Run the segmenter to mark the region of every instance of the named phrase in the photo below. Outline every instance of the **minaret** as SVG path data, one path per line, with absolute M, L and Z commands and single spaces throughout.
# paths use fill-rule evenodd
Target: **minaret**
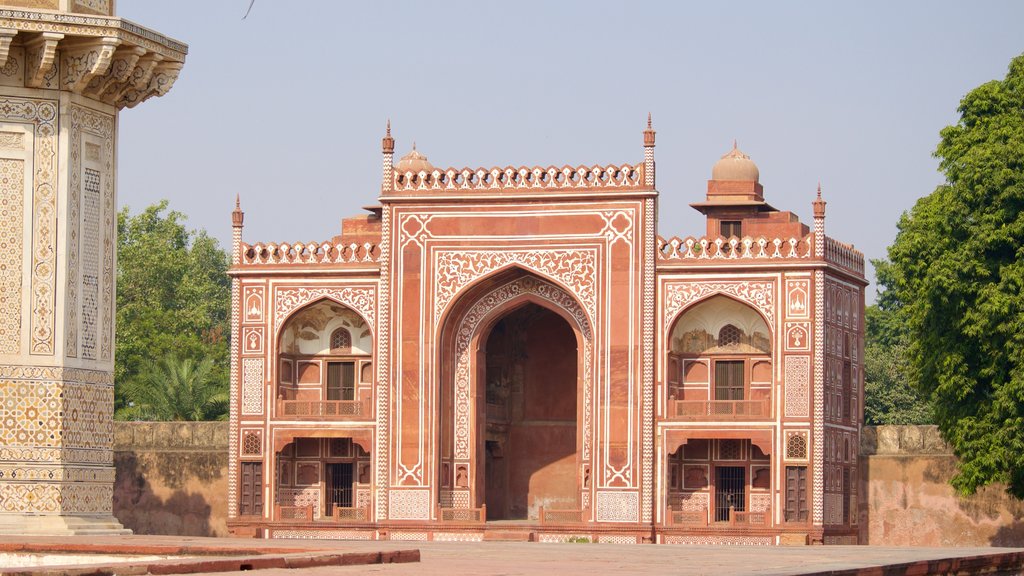
M 391 191 L 393 186 L 393 172 L 394 168 L 393 161 L 395 140 L 391 135 L 391 128 L 390 119 L 387 119 L 386 133 L 382 140 L 382 152 L 383 156 L 382 167 L 382 193 L 386 193 Z
M 649 112 L 647 120 L 647 126 L 643 133 L 644 147 L 645 185 L 654 187 L 656 182 L 655 175 L 655 162 L 654 157 L 655 139 L 656 133 L 652 126 L 652 117 Z
M 817 194 L 816 199 L 812 202 L 813 212 L 813 226 L 815 249 L 815 256 L 819 258 L 824 258 L 825 232 L 825 212 L 826 202 L 822 198 L 822 191 L 820 181 L 817 188 Z
M 0 237 L 5 242 L 0 254 L 0 533 L 36 534 L 125 533 L 112 514 L 115 293 L 116 267 L 116 149 L 119 110 L 165 94 L 178 77 L 188 46 L 112 15 L 115 0 L 0 0 Z

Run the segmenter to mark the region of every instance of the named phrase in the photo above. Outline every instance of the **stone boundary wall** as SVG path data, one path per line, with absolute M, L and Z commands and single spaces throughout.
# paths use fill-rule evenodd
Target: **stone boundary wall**
M 959 497 L 947 482 L 955 472 L 956 460 L 934 426 L 865 426 L 861 437 L 860 492 L 861 543 L 876 545 L 903 546 L 1001 546 L 1024 547 L 1024 503 L 1010 498 L 1001 486 L 990 486 L 969 497 Z M 115 473 L 114 514 L 127 527 L 139 534 L 161 534 L 226 536 L 228 422 L 114 422 Z
M 991 485 L 966 498 L 958 495 L 948 483 L 956 471 L 956 458 L 940 436 L 936 426 L 878 426 L 864 428 L 861 439 L 860 491 L 862 503 L 860 513 L 861 543 L 875 545 L 900 546 L 997 546 L 1024 547 L 1024 503 L 1009 496 L 1002 485 Z
M 227 536 L 226 520 L 227 510 L 228 422 L 134 422 L 114 421 L 114 461 L 116 470 L 113 512 L 119 521 L 137 534 L 157 534 L 203 536 Z

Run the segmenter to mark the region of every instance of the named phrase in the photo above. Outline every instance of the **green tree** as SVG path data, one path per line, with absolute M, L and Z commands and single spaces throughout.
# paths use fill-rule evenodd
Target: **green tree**
M 122 415 L 134 420 L 190 420 L 194 421 L 205 420 L 226 419 L 228 411 L 228 392 L 226 387 L 213 379 L 213 361 L 209 356 L 197 361 L 190 358 L 182 359 L 172 354 L 163 358 L 157 363 L 147 364 L 143 377 L 129 381 L 123 387 L 123 393 L 128 405 L 122 409 Z
M 872 425 L 885 425 L 928 424 L 933 422 L 930 405 L 926 397 L 909 382 L 908 375 L 906 338 L 893 319 L 893 314 L 874 305 L 865 308 L 866 337 L 864 354 L 865 404 L 865 423 Z
M 983 84 L 966 95 L 959 105 L 960 122 L 941 131 L 941 140 L 935 153 L 947 181 L 900 218 L 898 236 L 888 251 L 888 260 L 877 267 L 878 281 L 885 289 L 879 296 L 879 306 L 906 327 L 909 374 L 918 389 L 932 397 L 936 423 L 960 460 L 959 470 L 951 484 L 966 495 L 991 482 L 1005 483 L 1013 496 L 1024 498 L 1024 300 L 1021 295 L 1024 275 L 1024 54 L 1011 61 L 1006 79 Z
M 230 282 L 226 274 L 228 259 L 215 240 L 201 231 L 191 231 L 184 226 L 184 214 L 167 210 L 168 201 L 162 201 L 133 216 L 127 207 L 118 212 L 118 262 L 115 394 L 116 415 L 120 418 L 134 417 L 126 402 L 125 389 L 148 385 L 147 369 L 159 360 L 172 355 L 201 362 L 204 357 L 210 359 L 210 380 L 226 392 L 229 372 L 228 353 Z

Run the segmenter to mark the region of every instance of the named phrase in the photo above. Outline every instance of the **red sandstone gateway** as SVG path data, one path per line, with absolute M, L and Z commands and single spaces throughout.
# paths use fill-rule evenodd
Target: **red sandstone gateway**
M 714 165 L 705 201 L 691 205 L 707 216 L 707 236 L 664 239 L 656 234 L 655 132 L 647 122 L 642 163 L 602 166 L 469 169 L 437 169 L 415 149 L 394 165 L 390 126 L 383 140 L 383 183 L 378 205 L 366 216 L 344 219 L 341 234 L 324 243 L 242 244 L 242 211 L 233 212 L 233 330 L 229 526 L 235 534 L 296 538 L 568 541 L 775 544 L 789 542 L 857 543 L 856 456 L 862 416 L 864 257 L 850 246 L 824 236 L 825 204 L 818 190 L 812 229 L 765 202 L 756 165 L 735 147 Z

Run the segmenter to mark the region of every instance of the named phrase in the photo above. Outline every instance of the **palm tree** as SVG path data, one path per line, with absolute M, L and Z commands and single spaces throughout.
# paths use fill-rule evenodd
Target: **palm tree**
M 118 416 L 124 419 L 165 421 L 178 420 L 222 420 L 227 418 L 228 398 L 227 387 L 211 378 L 213 363 L 211 358 L 204 356 L 197 362 L 191 358 L 180 358 L 173 354 L 169 354 L 156 363 L 149 366 L 144 379 L 126 382 L 123 391 L 129 405 L 120 410 Z

